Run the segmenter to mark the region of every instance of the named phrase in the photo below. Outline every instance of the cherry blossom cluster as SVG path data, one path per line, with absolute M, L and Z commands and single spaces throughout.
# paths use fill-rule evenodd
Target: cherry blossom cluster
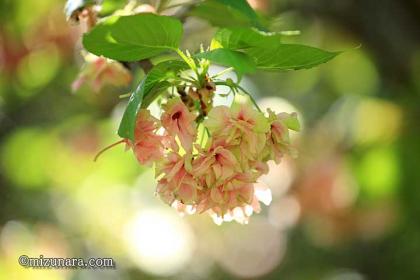
M 87 85 L 91 90 L 97 93 L 106 85 L 111 85 L 116 87 L 129 85 L 132 79 L 132 75 L 123 65 L 116 61 L 110 60 L 106 58 L 102 57 L 98 57 L 90 54 L 83 55 L 85 62 L 76 80 L 72 84 L 72 90 L 75 92 L 80 89 L 83 85 Z
M 160 120 L 152 116 L 148 109 L 141 109 L 137 117 L 134 141 L 128 142 L 140 164 L 156 166 L 157 193 L 163 201 L 172 206 L 182 213 L 209 213 L 217 223 L 234 220 L 246 224 L 252 213 L 261 211 L 260 201 L 267 205 L 271 202 L 271 191 L 257 183 L 260 176 L 268 172 L 267 162 L 271 160 L 279 163 L 283 155 L 293 153 L 290 143 L 289 130 L 299 130 L 296 113 L 284 113 L 276 114 L 269 109 L 266 115 L 256 109 L 249 103 L 234 103 L 231 107 L 219 106 L 212 108 L 202 122 L 198 121 L 197 114 L 179 98 L 170 98 L 164 106 Z

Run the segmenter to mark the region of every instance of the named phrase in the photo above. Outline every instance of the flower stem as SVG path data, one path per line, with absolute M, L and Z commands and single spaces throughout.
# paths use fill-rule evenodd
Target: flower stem
M 258 105 L 256 101 L 250 93 L 248 92 L 242 87 L 238 85 L 236 85 L 236 87 L 246 94 L 246 96 L 247 94 L 254 105 L 258 110 L 259 112 L 263 112 L 262 111 Z
M 217 85 L 223 85 L 229 87 L 234 91 L 236 89 L 237 89 L 241 90 L 244 94 L 248 95 L 248 96 L 253 104 L 259 112 L 262 112 L 261 108 L 258 105 L 256 101 L 251 94 L 244 89 L 244 88 L 239 85 L 235 83 L 228 83 L 224 81 L 219 81 L 214 83 Z
M 213 79 L 220 76 L 225 74 L 229 72 L 234 70 L 234 68 L 232 67 L 228 67 L 230 68 L 227 68 L 212 76 L 211 79 Z
M 122 139 L 122 140 L 116 142 L 104 148 L 97 153 L 94 159 L 94 162 L 96 162 L 99 157 L 105 152 L 110 149 L 122 143 L 126 143 L 127 140 L 126 139 Z
M 131 96 L 131 93 L 127 93 L 125 94 L 119 95 L 119 97 L 120 99 L 127 98 Z
M 169 1 L 167 0 L 158 0 L 156 4 L 156 11 L 158 14 L 166 9 L 167 5 Z
M 197 73 L 197 68 L 194 62 L 192 62 L 191 58 L 190 58 L 186 55 L 178 48 L 176 49 L 175 49 L 177 53 L 189 66 L 193 71 Z

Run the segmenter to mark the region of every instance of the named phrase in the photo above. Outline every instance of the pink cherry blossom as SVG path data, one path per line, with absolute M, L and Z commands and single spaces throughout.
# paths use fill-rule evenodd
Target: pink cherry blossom
M 270 125 L 271 126 L 269 131 L 267 134 L 267 139 L 266 152 L 268 155 L 268 159 L 274 160 L 277 163 L 279 163 L 284 154 L 293 154 L 294 150 L 290 145 L 289 129 L 297 131 L 300 129 L 296 113 L 289 114 L 287 113 L 281 113 L 276 115 L 273 111 L 269 110 L 268 109 Z
M 149 165 L 155 161 L 160 160 L 163 158 L 164 147 L 162 141 L 162 136 L 157 135 L 156 132 L 159 129 L 158 120 L 152 116 L 149 111 L 145 109 L 141 109 L 138 113 L 137 117 L 135 130 L 134 135 L 134 140 L 133 147 L 134 153 L 138 161 L 142 164 Z
M 105 85 L 122 86 L 126 86 L 131 82 L 132 77 L 129 71 L 122 65 L 118 62 L 109 60 L 103 57 L 89 56 L 85 57 L 86 62 L 76 80 L 72 84 L 72 90 L 76 91 L 84 84 L 88 84 L 91 89 L 95 92 L 99 92 Z
M 197 211 L 202 212 L 209 210 L 209 209 L 218 215 L 223 217 L 227 213 L 237 207 L 244 206 L 252 202 L 254 194 L 254 187 L 253 185 L 254 181 L 252 177 L 245 173 L 237 173 L 222 184 L 211 188 L 207 188 L 200 193 L 200 202 L 197 208 Z
M 269 188 L 263 184 L 258 183 L 252 185 L 252 189 L 248 184 L 246 190 L 234 191 L 229 191 L 219 192 L 213 191 L 213 197 L 219 202 L 221 197 L 246 197 L 247 201 L 244 203 L 240 203 L 242 200 L 237 201 L 233 200 L 227 200 L 228 203 L 219 204 L 207 202 L 207 205 L 199 205 L 198 211 L 205 211 L 212 217 L 213 221 L 217 224 L 234 220 L 239 223 L 243 224 L 247 224 L 253 213 L 259 213 L 261 210 L 260 202 L 266 205 L 270 204 L 272 199 L 271 192 Z M 212 208 L 208 206 L 212 204 Z M 207 208 L 203 208 L 203 206 L 207 206 Z
M 192 204 L 197 201 L 197 194 L 198 184 L 191 173 L 191 156 L 187 154 L 182 156 L 174 152 L 172 152 L 161 162 L 158 165 L 156 169 L 156 177 L 163 175 L 158 184 L 157 188 L 157 192 L 165 202 L 170 205 L 177 200 L 184 204 Z
M 201 177 L 201 179 L 206 186 L 210 188 L 217 184 L 223 183 L 226 180 L 231 177 L 236 173 L 241 171 L 239 164 L 236 158 L 232 152 L 228 148 L 228 146 L 225 141 L 215 141 L 209 149 L 205 150 L 201 150 L 198 156 L 193 163 L 193 172 L 194 176 Z
M 138 114 L 135 131 L 135 141 L 129 142 L 139 162 L 143 164 L 156 163 L 156 177 L 158 181 L 156 192 L 164 202 L 173 207 L 181 214 L 208 213 L 218 223 L 234 220 L 241 223 L 247 223 L 251 215 L 261 211 L 260 201 L 267 205 L 271 202 L 271 190 L 260 181 L 260 177 L 268 172 L 267 161 L 272 159 L 278 162 L 283 154 L 290 153 L 289 129 L 299 130 L 296 115 L 283 113 L 277 115 L 269 110 L 268 118 L 248 104 L 235 104 L 231 107 L 219 106 L 211 110 L 201 129 L 209 130 L 208 139 L 203 143 L 198 139 L 196 117 L 179 98 L 173 98 L 166 103 L 160 121 L 152 116 L 148 110 L 142 108 Z
M 266 138 L 265 134 L 269 129 L 269 125 L 267 120 L 262 113 L 255 110 L 247 103 L 243 104 L 235 104 L 230 108 L 223 106 L 219 106 L 212 109 L 209 114 L 208 118 L 204 123 L 214 137 L 223 138 L 226 142 L 237 146 L 233 152 L 238 156 L 243 168 L 247 168 L 247 161 L 257 159 L 265 145 Z
M 178 98 L 170 99 L 164 107 L 164 111 L 161 117 L 162 125 L 166 130 L 168 134 L 173 136 L 177 136 L 182 146 L 186 151 L 190 151 L 192 149 L 192 145 L 196 136 L 196 126 L 195 122 L 196 116 L 190 112 L 183 102 Z

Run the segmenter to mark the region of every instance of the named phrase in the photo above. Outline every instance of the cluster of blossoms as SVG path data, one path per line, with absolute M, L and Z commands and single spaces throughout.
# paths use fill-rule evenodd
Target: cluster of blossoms
M 260 176 L 268 172 L 268 160 L 274 160 L 277 164 L 283 156 L 294 151 L 290 146 L 289 129 L 298 130 L 299 126 L 296 114 L 281 113 L 277 114 L 268 109 L 267 116 L 252 107 L 251 103 L 234 103 L 231 107 L 219 106 L 209 109 L 208 115 L 200 122 L 199 115 L 181 98 L 176 97 L 169 99 L 164 106 L 160 120 L 152 116 L 148 109 L 141 109 L 137 117 L 134 141 L 127 141 L 138 161 L 145 165 L 155 164 L 158 183 L 156 191 L 163 201 L 180 211 L 187 214 L 208 212 L 217 223 L 233 220 L 243 223 L 247 222 L 252 213 L 260 211 L 260 201 L 267 205 L 271 202 L 271 190 L 262 188 L 260 184 L 256 184 Z
M 129 85 L 132 79 L 132 75 L 123 65 L 118 62 L 107 59 L 103 57 L 99 57 L 90 54 L 84 55 L 85 62 L 82 69 L 77 78 L 72 84 L 72 90 L 75 91 L 79 90 L 85 83 L 95 92 L 99 92 L 105 85 L 120 86 L 125 86 Z

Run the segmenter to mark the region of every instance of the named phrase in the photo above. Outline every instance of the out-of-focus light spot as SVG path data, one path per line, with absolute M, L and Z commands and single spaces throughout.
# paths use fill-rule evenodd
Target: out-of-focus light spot
M 7 139 L 2 147 L 0 155 L 1 155 L 2 170 L 7 177 L 18 186 L 27 187 L 41 187 L 45 185 L 48 180 L 47 173 L 47 159 L 51 156 L 50 151 L 54 142 L 46 133 L 36 129 L 22 129 L 13 134 Z
M 37 21 L 41 21 L 46 18 L 51 11 L 52 3 L 54 3 L 54 0 L 45 0 L 41 1 L 16 1 L 16 9 L 13 9 L 15 14 L 14 16 L 15 20 L 14 22 L 24 31 L 28 32 L 33 31 L 33 27 L 36 26 Z M 31 34 L 25 34 L 28 35 L 33 35 Z
M 141 269 L 149 273 L 162 276 L 167 276 L 172 275 L 181 270 L 188 262 L 191 258 L 195 243 L 193 234 L 187 223 L 170 210 L 148 209 L 139 212 L 126 226 L 124 232 L 124 238 L 127 244 L 128 250 L 133 259 Z
M 64 257 L 68 256 L 68 245 L 64 236 L 55 226 L 47 224 L 37 224 L 35 228 L 36 238 L 36 245 L 37 249 L 47 256 L 57 256 Z
M 7 255 L 11 256 L 24 254 L 33 255 L 31 254 L 41 252 L 45 255 L 50 256 L 58 256 L 63 257 L 67 256 L 67 243 L 62 233 L 54 226 L 45 224 L 37 224 L 32 231 L 23 223 L 18 221 L 9 221 L 4 226 L 1 232 L 0 239 L 0 246 Z
M 217 258 L 222 267 L 235 276 L 247 278 L 253 278 L 262 276 L 272 271 L 281 261 L 284 255 L 286 248 L 286 239 L 277 229 L 277 228 L 261 217 L 254 217 L 247 226 L 236 224 L 231 224 L 224 228 L 223 242 L 223 246 L 219 252 Z
M 297 200 L 292 196 L 285 196 L 272 204 L 269 209 L 269 221 L 274 225 L 280 229 L 287 229 L 293 226 L 297 223 L 300 216 L 300 206 Z
M 39 88 L 45 85 L 53 79 L 59 67 L 60 62 L 60 58 L 58 50 L 56 46 L 52 44 L 50 44 L 38 50 L 35 50 L 29 53 L 20 63 L 18 67 L 18 73 L 17 73 L 19 80 L 23 86 L 27 89 L 32 89 Z M 17 93 L 28 95 L 35 91 L 26 90 L 22 90 Z
M 134 205 L 137 205 L 145 203 L 150 203 L 150 201 L 156 202 L 160 205 L 162 205 L 159 197 L 157 196 L 156 191 L 157 182 L 155 176 L 155 172 L 153 168 L 148 168 L 139 173 L 135 183 L 135 188 L 133 188 L 133 192 L 135 192 L 135 196 L 131 198 Z
M 214 261 L 209 255 L 200 253 L 202 254 L 196 254 L 192 257 L 187 269 L 183 270 L 175 279 L 184 280 L 208 279 L 211 279 L 210 275 L 212 274 L 214 267 Z M 202 239 L 204 240 L 209 241 L 206 239 Z
M 121 230 L 127 222 L 132 213 L 139 209 L 130 204 L 130 186 L 121 184 L 117 185 L 102 184 L 96 180 L 87 180 L 70 194 L 72 200 L 66 200 L 60 197 L 56 198 L 54 204 L 57 215 L 60 220 L 68 220 L 63 223 L 69 228 L 83 230 L 83 234 L 89 236 L 92 247 L 99 247 L 117 256 L 124 252 L 125 245 L 121 234 Z M 75 218 L 73 215 L 80 217 L 75 221 L 67 221 Z M 113 239 L 116 242 L 108 242 Z M 61 203 L 65 205 L 58 205 Z
M 368 99 L 360 102 L 356 109 L 353 120 L 353 134 L 354 140 L 358 143 L 391 142 L 397 136 L 400 130 L 402 119 L 402 113 L 400 108 L 396 105 L 386 101 L 378 99 Z
M 268 163 L 269 167 L 269 172 L 261 176 L 258 181 L 271 189 L 274 197 L 278 197 L 286 193 L 290 186 L 294 177 L 293 169 L 289 161 L 283 159 L 283 161 L 278 165 L 271 161 Z
M 229 92 L 229 88 L 224 86 L 217 86 L 217 88 L 213 103 L 214 106 L 222 106 L 220 105 L 230 106 L 234 99 L 234 95 L 232 93 L 228 95 L 227 95 Z M 209 72 L 210 75 L 214 75 L 221 71 L 225 69 L 224 67 L 217 66 L 214 66 L 210 67 Z M 227 79 L 228 78 L 235 80 L 236 77 L 234 73 L 230 72 L 223 75 L 219 78 Z M 227 96 L 222 96 L 225 95 Z
M 219 106 L 221 105 L 230 106 L 234 99 L 234 95 L 232 93 L 227 96 L 222 96 L 228 93 L 230 89 L 227 86 L 217 86 L 215 97 L 213 101 L 213 106 Z M 255 99 L 258 97 L 258 90 L 255 86 L 247 77 L 243 77 L 240 82 L 240 85 L 250 93 L 252 94 Z M 211 66 L 209 70 L 209 75 L 211 76 L 216 74 L 226 69 L 225 67 L 217 66 Z M 230 78 L 234 81 L 238 80 L 237 79 L 235 72 L 231 71 L 217 77 L 221 79 L 226 79 Z
M 75 279 L 80 279 L 99 280 L 106 280 L 121 279 L 125 280 L 131 278 L 124 277 L 125 273 L 120 269 L 119 265 L 117 269 L 81 269 L 77 271 L 77 277 L 67 278 L 62 279 L 60 280 Z
M 351 206 L 355 202 L 357 198 L 358 192 L 359 190 L 356 182 L 352 174 L 350 174 L 348 170 L 344 169 L 343 168 L 337 176 L 333 184 L 331 192 L 331 198 L 333 203 L 335 207 L 339 208 L 343 208 Z
M 257 188 L 256 186 L 255 191 L 255 195 L 258 199 L 260 201 L 264 204 L 268 206 L 271 202 L 272 200 L 272 196 L 271 189 L 269 188 Z M 246 209 L 244 210 L 251 209 L 252 211 L 252 207 L 246 207 Z M 246 212 L 247 214 L 249 213 L 247 212 Z
M 300 123 L 301 129 L 302 131 L 304 128 L 304 121 L 303 116 L 300 111 L 289 102 L 286 100 L 282 98 L 276 97 L 268 97 L 260 99 L 257 103 L 263 112 L 266 112 L 268 108 L 269 108 L 275 112 L 275 113 L 279 113 L 284 112 L 289 113 L 296 112 L 298 116 L 298 119 Z M 293 138 L 300 133 L 293 131 L 289 131 L 291 137 L 293 142 Z
M 24 268 L 18 264 L 18 260 L 19 256 L 24 255 L 35 258 L 42 254 L 49 257 L 64 257 L 67 255 L 55 255 L 63 251 L 57 249 L 62 247 L 64 239 L 57 240 L 59 232 L 54 230 L 53 236 L 46 236 L 45 232 L 42 228 L 36 233 L 32 232 L 24 223 L 17 221 L 9 221 L 4 226 L 0 234 L 0 279 L 38 280 L 53 280 L 70 279 L 73 271 L 64 269 L 60 270 L 56 269 L 36 269 Z
M 289 93 L 292 95 L 296 95 L 303 94 L 310 91 L 316 84 L 319 80 L 319 75 L 320 71 L 316 68 L 310 69 L 303 71 L 292 71 L 282 74 L 281 87 L 281 91 Z
M 332 220 L 319 216 L 312 216 L 306 220 L 304 229 L 307 236 L 315 246 L 324 247 L 330 247 L 336 244 L 340 238 L 339 234 L 335 230 L 335 228 Z
M 69 228 L 70 229 L 75 229 L 83 227 L 83 222 L 81 219 L 77 219 L 71 218 L 76 216 L 78 217 L 82 217 L 82 211 L 76 204 L 78 203 L 73 201 L 73 197 L 65 196 L 61 193 L 55 193 L 51 202 L 54 210 L 54 213 L 61 224 L 61 227 L 65 229 Z
M 364 240 L 369 241 L 383 237 L 387 233 L 391 231 L 396 222 L 398 213 L 395 205 L 387 201 L 382 202 L 375 205 L 376 206 L 361 213 L 359 221 L 358 230 L 360 237 Z
M 82 154 L 78 157 L 76 151 L 65 146 L 61 149 L 66 152 L 63 156 L 57 156 L 62 161 L 60 161 L 65 168 L 60 168 L 65 170 L 57 170 L 56 173 L 60 175 L 60 184 L 65 186 L 63 180 L 71 176 L 72 176 L 78 180 L 70 180 L 71 184 L 66 185 L 70 187 L 70 191 L 75 186 L 88 185 L 100 187 L 111 186 L 130 182 L 140 173 L 145 169 L 139 165 L 131 151 L 124 151 L 126 150 L 124 145 L 119 145 L 107 151 L 95 162 L 93 162 L 94 152 L 90 155 Z M 111 143 L 115 142 L 118 140 L 114 135 L 101 142 L 95 151 L 98 151 Z M 106 123 L 106 134 L 113 130 Z
M 370 95 L 376 93 L 379 81 L 377 70 L 371 60 L 360 50 L 355 50 L 357 51 L 347 52 L 327 65 L 330 81 L 338 93 L 345 95 L 349 94 L 354 95 Z
M 391 147 L 380 147 L 369 150 L 362 158 L 356 169 L 362 193 L 373 198 L 381 197 L 391 195 L 395 190 L 399 181 L 400 173 L 398 162 L 398 160 L 395 149 Z
M 323 123 L 326 123 L 322 127 L 327 129 L 328 139 L 336 141 L 347 142 L 345 143 L 355 141 L 352 136 L 353 124 L 355 116 L 354 112 L 356 111 L 358 106 L 360 102 L 360 98 L 353 96 L 343 96 L 336 101 L 330 108 L 328 112 L 324 118 Z
M 15 257 L 23 254 L 27 254 L 31 253 L 31 249 L 34 244 L 34 238 L 32 234 L 29 230 L 26 225 L 21 222 L 17 221 L 9 221 L 3 226 L 0 237 L 0 244 L 3 252 L 4 252 L 11 257 Z
M 343 270 L 345 271 L 336 272 L 332 273 L 333 274 L 323 279 L 325 280 L 362 280 L 366 279 L 363 275 L 355 271 L 351 271 Z
M 336 179 L 340 173 L 342 168 L 342 159 L 335 155 L 326 155 L 316 160 L 309 166 L 307 166 L 305 172 L 299 181 L 299 185 L 298 189 L 299 199 L 306 214 L 307 213 L 329 213 L 337 210 L 336 205 L 332 193 Z

